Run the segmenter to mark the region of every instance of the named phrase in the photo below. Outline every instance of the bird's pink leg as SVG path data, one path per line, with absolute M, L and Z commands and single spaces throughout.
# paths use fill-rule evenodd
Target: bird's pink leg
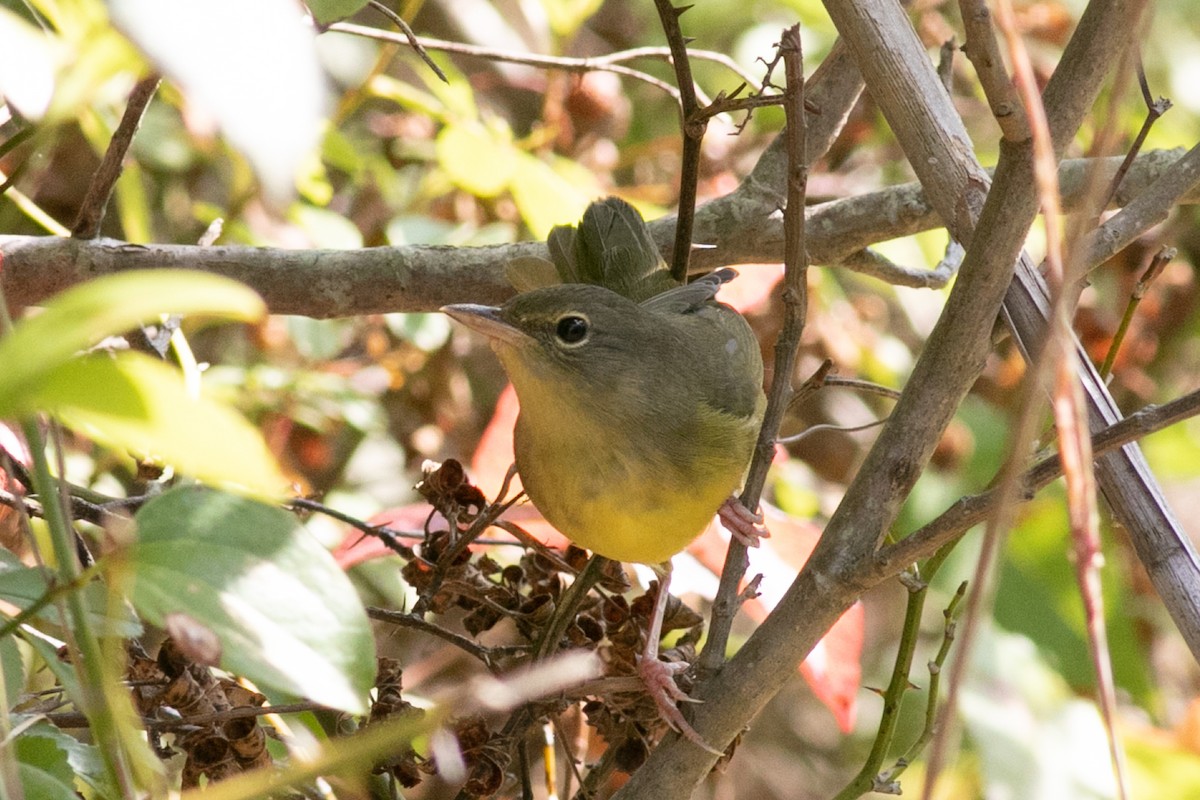
M 648 692 L 655 702 L 665 720 L 686 739 L 712 754 L 720 756 L 723 752 L 710 746 L 692 727 L 686 720 L 676 704 L 680 702 L 697 702 L 684 693 L 675 683 L 675 676 L 687 668 L 685 663 L 669 663 L 658 660 L 659 641 L 669 593 L 670 575 L 670 563 L 654 567 L 659 577 L 659 588 L 647 636 L 644 650 L 638 665 L 640 676 Z

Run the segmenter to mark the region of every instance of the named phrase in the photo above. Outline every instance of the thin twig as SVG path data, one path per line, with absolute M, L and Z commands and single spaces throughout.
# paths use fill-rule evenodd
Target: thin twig
M 916 561 L 927 557 L 948 542 L 956 539 L 987 518 L 1001 499 L 1000 491 L 994 488 L 978 494 L 962 498 L 936 518 L 901 540 L 880 550 L 872 565 L 873 585 Z M 1200 415 L 1200 389 L 1164 404 L 1147 406 L 1092 436 L 1092 454 L 1098 457 L 1186 419 Z M 1056 454 L 1039 461 L 1020 477 L 1020 498 L 1027 499 L 1062 475 L 1061 457 Z
M 1147 107 L 1147 114 L 1142 126 L 1112 181 L 1104 204 L 1099 207 L 1104 208 L 1115 196 L 1126 173 L 1141 149 L 1150 130 L 1158 119 L 1172 107 L 1171 101 L 1166 98 L 1152 99 L 1139 50 L 1136 54 L 1136 71 L 1143 99 Z
M 805 202 L 807 179 L 803 62 L 799 26 L 784 30 L 779 47 L 784 59 L 787 80 L 786 93 L 788 176 L 786 206 L 784 210 L 785 239 L 784 320 L 775 348 L 774 376 L 754 456 L 740 500 L 748 509 L 757 510 L 775 447 L 775 440 L 793 392 L 791 381 L 801 335 L 805 324 L 807 299 L 806 288 L 808 260 L 805 245 Z M 748 565 L 745 545 L 734 538 L 730 543 L 713 607 L 708 639 L 698 661 L 702 674 L 711 675 L 723 664 L 732 621 L 739 607 L 739 586 Z
M 368 4 L 374 9 L 386 17 L 401 30 L 411 47 L 427 66 L 445 83 L 449 84 L 449 80 L 443 71 L 431 58 L 419 39 L 405 20 L 398 14 L 377 0 L 369 0 Z
M 647 74 L 625 68 L 611 69 L 627 62 L 643 59 L 671 62 L 671 52 L 669 47 L 651 46 L 626 49 L 605 55 L 582 57 L 568 57 L 521 53 L 416 35 L 415 42 L 425 50 L 471 56 L 499 62 L 551 68 L 573 73 L 592 71 L 610 71 L 639 79 L 665 90 L 678 100 L 678 94 L 674 87 Z M 712 50 L 689 49 L 690 58 L 721 64 L 747 83 L 754 83 L 755 77 L 726 54 Z M 396 43 L 403 43 L 398 35 L 388 31 L 342 22 L 328 26 L 328 30 Z
M 417 531 L 401 531 L 385 525 L 375 525 L 339 511 L 314 500 L 306 498 L 292 498 L 284 503 L 285 507 L 319 513 L 344 523 L 367 535 L 378 539 L 392 551 L 405 558 L 413 558 L 413 552 L 411 548 L 399 542 L 398 539 L 411 539 L 419 541 L 425 539 L 425 533 Z
M 670 62 L 671 58 L 671 51 L 669 47 L 653 46 L 647 46 L 619 51 L 608 55 L 591 57 L 587 60 L 597 63 L 620 63 L 641 58 L 647 58 Z M 755 82 L 755 76 L 745 69 L 733 59 L 721 52 L 697 49 L 688 49 L 689 58 L 700 60 L 704 60 L 720 64 L 735 74 L 744 82 L 749 84 Z
M 123 162 L 146 109 L 158 88 L 160 76 L 152 74 L 138 81 L 129 97 L 124 114 L 92 179 L 71 233 L 74 239 L 91 239 L 99 236 L 102 221 L 114 187 L 123 170 Z
M 572 58 L 520 53 L 424 37 L 416 38 L 426 50 L 484 58 L 493 61 L 555 69 L 572 73 L 584 73 L 592 71 L 604 71 L 629 77 L 651 85 L 665 92 L 678 102 L 680 94 L 674 86 L 647 73 L 614 63 L 610 57 L 590 58 Z M 328 26 L 327 30 L 405 45 L 408 40 L 401 34 L 351 23 L 339 22 Z
M 420 631 L 437 637 L 446 641 L 480 661 L 491 670 L 496 671 L 498 667 L 496 656 L 508 657 L 529 652 L 530 647 L 520 646 L 496 647 L 485 647 L 466 637 L 429 622 L 418 615 L 376 607 L 369 606 L 365 609 L 370 618 L 393 625 Z
M 899 399 L 901 392 L 873 382 L 860 379 L 831 375 L 825 379 L 825 386 L 850 388 L 894 400 Z
M 1117 331 L 1114 335 L 1103 363 L 1099 370 L 1100 376 L 1105 380 L 1110 375 L 1117 356 L 1126 336 L 1135 313 L 1148 288 L 1177 254 L 1176 248 L 1164 246 L 1152 257 L 1150 264 L 1135 284 L 1132 291 Z
M 143 717 L 138 721 L 148 731 L 165 732 L 217 724 L 227 721 L 276 714 L 309 713 L 314 711 L 329 710 L 327 706 L 305 701 L 296 703 L 264 706 L 241 706 L 227 710 L 178 719 L 167 719 Z M 43 714 L 45 719 L 59 728 L 88 728 L 89 723 L 85 715 L 77 712 L 58 712 Z
M 25 141 L 32 137 L 36 129 L 33 125 L 27 124 L 16 132 L 2 143 L 0 143 L 0 158 L 2 158 Z
M 885 282 L 891 285 L 935 289 L 943 288 L 958 270 L 964 251 L 960 245 L 955 249 L 948 250 L 948 255 L 933 269 L 909 267 L 897 264 L 874 250 L 869 248 L 858 251 L 841 260 L 835 265 Z
M 676 229 L 671 264 L 671 276 L 679 283 L 686 283 L 691 249 L 702 142 L 707 126 L 706 120 L 696 116 L 700 109 L 692 76 L 686 41 L 679 26 L 679 18 L 690 6 L 675 8 L 669 0 L 655 0 L 655 4 L 672 56 L 672 65 L 675 71 L 679 97 L 682 140 L 681 166 Z
M 962 581 L 950 602 L 943 611 L 944 622 L 942 642 L 934 659 L 928 663 L 930 680 L 927 691 L 925 722 L 922 732 L 905 753 L 891 769 L 879 776 L 880 783 L 895 783 L 897 778 L 916 758 L 936 733 L 938 701 L 941 674 L 947 657 L 956 637 L 958 607 L 964 598 L 969 582 Z
M 1051 404 L 1066 486 L 1068 518 L 1075 556 L 1075 566 L 1088 629 L 1088 643 L 1098 686 L 1097 701 L 1107 735 L 1112 769 L 1120 800 L 1129 796 L 1125 758 L 1116 729 L 1116 697 L 1104 615 L 1100 575 L 1101 552 L 1097 487 L 1086 403 L 1072 331 L 1072 322 L 1078 297 L 1076 275 L 1068 274 L 1068 269 L 1079 270 L 1082 265 L 1077 258 L 1068 266 L 1065 253 L 1065 233 L 1057 175 L 1057 159 L 1047 117 L 1030 61 L 1016 27 L 1011 0 L 1000 0 L 1001 21 L 1014 65 L 1017 86 L 1026 107 L 1033 139 L 1034 174 L 1046 229 L 1046 276 L 1052 290 L 1051 328 L 1041 360 L 1049 363 L 1036 365 L 1033 373 L 1053 374 Z M 974 620 L 968 615 L 959 657 L 952 668 L 958 676 L 968 658 L 970 629 Z M 1132 149 L 1139 150 L 1144 133 Z M 1018 440 L 1014 446 L 1025 447 L 1025 442 Z
M 727 96 L 722 93 L 709 104 L 698 109 L 692 118 L 696 120 L 707 120 L 719 115 L 742 111 L 751 112 L 759 108 L 774 106 L 781 106 L 785 102 L 783 94 L 756 94 L 746 97 L 738 97 L 732 94 Z M 749 115 L 737 128 L 737 133 L 741 130 L 749 119 Z
M 883 425 L 889 420 L 888 416 L 870 422 L 852 426 L 846 426 L 827 423 L 813 425 L 798 433 L 777 439 L 779 444 L 794 444 L 817 432 L 833 431 L 847 433 L 854 433 L 869 430 Z
M 127 516 L 113 512 L 110 508 L 97 504 L 71 494 L 70 501 L 72 519 L 85 521 L 103 527 L 117 520 L 127 518 Z M 15 509 L 22 509 L 29 517 L 45 518 L 44 508 L 39 498 L 26 498 L 4 490 L 0 490 L 0 504 Z

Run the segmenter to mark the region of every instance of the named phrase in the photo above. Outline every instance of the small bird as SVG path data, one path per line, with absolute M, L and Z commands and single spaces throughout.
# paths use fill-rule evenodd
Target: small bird
M 740 313 L 714 299 L 719 287 L 737 274 L 726 268 L 683 286 L 674 284 L 639 213 L 623 201 L 611 198 L 590 205 L 578 229 L 557 227 L 548 241 L 555 261 L 517 264 L 516 286 L 529 289 L 501 306 L 451 305 L 441 310 L 489 338 L 517 393 L 521 408 L 514 432 L 515 461 L 527 494 L 546 519 L 575 543 L 608 558 L 654 565 L 662 579 L 641 672 L 668 720 L 692 740 L 711 750 L 689 726 L 671 701 L 685 698 L 673 681 L 674 670 L 656 658 L 669 573 L 665 563 L 703 531 L 718 511 L 736 536 L 752 539 L 762 518 L 730 500 L 745 476 L 765 407 L 761 354 L 753 332 Z M 555 285 L 553 272 L 572 282 Z

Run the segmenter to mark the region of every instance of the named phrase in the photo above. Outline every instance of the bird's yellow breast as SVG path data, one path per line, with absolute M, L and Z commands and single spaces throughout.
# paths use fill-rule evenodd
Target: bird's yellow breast
M 526 492 L 547 520 L 575 543 L 612 559 L 653 564 L 663 562 L 686 547 L 706 527 L 724 500 L 740 485 L 754 439 L 757 420 L 742 420 L 710 410 L 699 409 L 677 427 L 682 433 L 658 430 L 654 435 L 629 436 L 628 431 L 646 429 L 635 420 L 622 420 L 583 411 L 596 405 L 574 396 L 567 386 L 530 377 L 521 363 L 504 359 L 521 399 L 522 409 L 515 433 L 516 461 Z

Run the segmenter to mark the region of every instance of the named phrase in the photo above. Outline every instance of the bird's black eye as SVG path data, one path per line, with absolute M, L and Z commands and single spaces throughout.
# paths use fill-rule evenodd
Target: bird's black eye
M 581 342 L 587 337 L 589 330 L 589 324 L 586 318 L 575 315 L 568 315 L 559 319 L 556 326 L 556 335 L 564 344 L 577 344 Z

